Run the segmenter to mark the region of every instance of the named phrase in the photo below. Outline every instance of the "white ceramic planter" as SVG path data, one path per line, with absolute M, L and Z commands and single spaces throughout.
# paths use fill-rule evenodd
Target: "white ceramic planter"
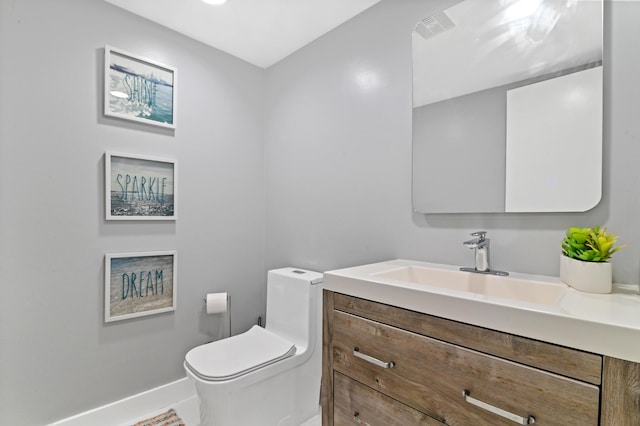
M 560 266 L 560 277 L 563 282 L 579 291 L 604 294 L 612 292 L 612 264 L 608 262 L 587 262 L 574 259 L 561 255 Z

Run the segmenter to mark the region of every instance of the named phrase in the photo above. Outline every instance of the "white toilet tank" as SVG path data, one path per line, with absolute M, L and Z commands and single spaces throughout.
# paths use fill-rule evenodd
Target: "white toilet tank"
M 283 268 L 275 270 L 268 271 L 267 284 L 266 329 L 293 342 L 300 350 L 304 350 L 308 344 L 313 344 L 315 331 L 309 321 L 321 323 L 321 314 L 318 303 L 322 296 L 320 291 L 322 280 L 322 274 L 315 272 L 293 268 Z

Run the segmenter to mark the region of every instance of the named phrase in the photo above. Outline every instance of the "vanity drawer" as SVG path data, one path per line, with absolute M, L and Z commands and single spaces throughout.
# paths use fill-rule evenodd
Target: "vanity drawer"
M 389 325 L 505 359 L 596 385 L 601 385 L 603 356 L 595 354 L 534 340 L 506 333 L 487 329 L 416 312 L 334 292 L 335 309 Z
M 339 311 L 334 311 L 332 345 L 333 369 L 367 386 L 447 424 L 472 425 L 480 424 L 503 425 L 515 425 L 514 421 L 476 406 L 469 401 L 480 401 L 503 410 L 503 415 L 510 413 L 517 417 L 534 416 L 536 425 L 598 425 L 599 388 L 595 386 L 464 348 Z
M 364 426 L 415 425 L 440 426 L 445 424 L 416 410 L 335 371 L 334 376 L 334 426 L 359 424 Z

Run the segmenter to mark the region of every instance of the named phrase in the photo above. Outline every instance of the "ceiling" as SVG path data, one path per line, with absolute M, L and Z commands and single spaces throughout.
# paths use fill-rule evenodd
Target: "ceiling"
M 200 0 L 104 0 L 110 3 L 237 57 L 262 68 L 267 68 L 375 4 L 381 0 L 228 0 L 225 4 L 217 6 L 206 4 Z

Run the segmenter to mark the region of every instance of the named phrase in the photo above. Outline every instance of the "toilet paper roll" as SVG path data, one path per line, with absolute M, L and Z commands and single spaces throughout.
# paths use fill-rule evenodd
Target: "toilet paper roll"
M 221 293 L 208 293 L 206 297 L 206 308 L 207 314 L 214 314 L 223 313 L 227 311 L 227 296 L 228 298 L 226 291 Z

